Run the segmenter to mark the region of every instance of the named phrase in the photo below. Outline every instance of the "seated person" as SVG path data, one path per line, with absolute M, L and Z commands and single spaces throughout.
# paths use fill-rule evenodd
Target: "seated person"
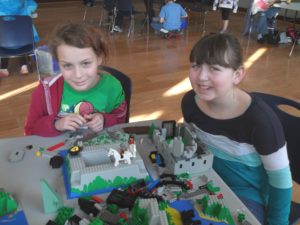
M 271 6 L 276 2 L 273 0 L 271 2 L 259 1 L 254 0 L 254 1 L 249 4 L 246 15 L 245 14 L 243 35 L 248 35 L 250 31 L 251 27 L 253 27 L 253 29 L 257 34 L 257 39 L 258 43 L 264 43 L 266 35 L 269 33 L 269 30 L 274 31 L 275 27 L 275 19 L 278 14 L 280 10 L 280 8 L 275 7 Z M 255 17 L 254 18 L 252 22 L 251 21 L 251 16 Z
M 117 13 L 114 26 L 113 25 L 112 32 L 122 32 L 122 30 L 123 20 L 124 16 L 129 16 L 134 13 L 132 12 L 134 11 L 133 6 L 132 0 L 118 0 L 116 3 Z
M 260 43 L 264 43 L 264 37 L 269 33 L 269 29 L 271 29 L 273 31 L 275 28 L 275 19 L 278 14 L 280 10 L 280 8 L 275 7 L 271 7 L 266 10 L 267 11 L 261 12 L 257 23 L 256 29 L 257 35 L 257 42 Z
M 191 67 L 189 73 L 190 82 L 193 89 L 183 96 L 181 108 L 185 122 L 194 124 L 195 132 L 203 147 L 214 155 L 213 168 L 223 180 L 262 224 L 275 225 L 288 225 L 292 192 L 292 179 L 290 169 L 286 142 L 283 129 L 280 121 L 270 107 L 259 98 L 238 87 L 246 75 L 243 60 L 243 51 L 237 38 L 229 34 L 212 34 L 204 37 L 196 43 L 190 54 Z
M 41 82 L 38 87 L 34 90 L 25 125 L 24 131 L 25 135 L 36 135 L 48 137 L 59 135 L 66 131 L 74 131 L 85 126 L 94 132 L 98 132 L 106 127 L 125 122 L 126 118 L 127 105 L 121 83 L 113 76 L 101 71 L 101 66 L 108 54 L 108 47 L 99 29 L 84 24 L 68 23 L 59 26 L 55 29 L 50 40 L 49 47 L 54 57 L 58 62 L 62 74 L 55 77 L 47 84 Z
M 1 0 L 0 3 L 0 16 L 13 15 L 21 15 L 30 16 L 33 18 L 37 15 L 35 11 L 36 11 L 38 5 L 37 4 L 34 0 L 13 0 L 15 1 L 9 0 Z M 0 61 L 0 77 L 4 77 L 9 76 L 8 66 L 9 60 L 9 58 L 1 58 Z M 26 59 L 25 55 L 24 57 L 19 57 L 20 73 L 21 74 L 28 74 L 29 72 L 26 60 Z M 33 24 L 34 41 L 38 42 L 40 38 L 34 25 Z
M 182 18 L 187 18 L 188 16 L 186 12 L 182 7 L 180 4 L 176 4 L 174 0 L 168 0 L 168 2 L 162 7 L 160 12 L 159 15 L 159 22 L 152 22 L 151 25 L 154 30 L 159 31 L 163 28 L 164 30 L 169 31 L 181 31 L 182 25 L 182 23 L 186 23 L 186 20 L 182 21 Z

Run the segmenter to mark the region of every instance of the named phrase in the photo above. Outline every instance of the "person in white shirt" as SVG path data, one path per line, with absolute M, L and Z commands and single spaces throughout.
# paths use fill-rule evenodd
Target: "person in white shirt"
M 228 28 L 229 22 L 229 15 L 231 10 L 234 12 L 232 13 L 237 13 L 238 5 L 238 0 L 214 0 L 213 6 L 213 10 L 215 10 L 218 8 L 220 8 L 221 16 L 222 16 L 222 20 L 223 24 L 221 29 L 220 32 L 221 33 L 226 33 Z

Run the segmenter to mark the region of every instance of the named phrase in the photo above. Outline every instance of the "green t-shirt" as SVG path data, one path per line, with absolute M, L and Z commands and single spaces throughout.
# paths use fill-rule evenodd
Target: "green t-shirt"
M 110 113 L 113 109 L 118 108 L 120 104 L 124 101 L 125 96 L 121 85 L 119 81 L 113 76 L 109 74 L 99 74 L 100 78 L 99 82 L 92 88 L 86 91 L 75 91 L 65 80 L 63 86 L 63 93 L 61 105 L 59 114 L 62 115 L 69 113 L 74 113 L 82 115 L 88 114 L 96 112 Z

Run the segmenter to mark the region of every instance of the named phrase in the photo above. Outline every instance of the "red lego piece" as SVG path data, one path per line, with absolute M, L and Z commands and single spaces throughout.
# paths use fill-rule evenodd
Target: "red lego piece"
M 92 200 L 98 203 L 103 203 L 104 201 L 104 200 L 97 196 L 92 196 Z
M 126 222 L 128 220 L 127 216 L 125 212 L 122 212 L 119 214 L 120 218 L 124 219 Z
M 63 142 L 59 142 L 61 143 L 58 143 L 46 149 L 49 151 L 53 151 L 63 146 L 64 146 L 65 143 Z
M 193 189 L 193 184 L 190 180 L 186 180 L 186 183 L 190 190 Z
M 219 199 L 223 199 L 224 197 L 222 193 L 221 193 L 217 195 L 218 200 Z

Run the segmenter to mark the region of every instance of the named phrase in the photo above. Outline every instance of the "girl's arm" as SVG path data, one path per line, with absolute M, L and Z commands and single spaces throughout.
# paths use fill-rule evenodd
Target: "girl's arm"
M 290 211 L 290 206 L 292 194 L 292 181 L 291 174 L 288 162 L 288 158 L 285 144 L 283 147 L 271 156 L 262 156 L 262 160 L 264 164 L 268 178 L 268 186 L 269 192 L 267 208 L 267 225 L 284 225 L 288 224 L 288 219 Z
M 31 101 L 27 115 L 26 122 L 25 120 L 24 134 L 27 135 L 36 135 L 48 137 L 55 136 L 56 136 L 62 133 L 58 131 L 54 128 L 54 123 L 56 119 L 57 115 L 57 111 L 55 108 L 53 115 L 49 115 L 47 109 L 47 107 L 45 99 L 44 89 L 42 84 L 40 84 L 33 93 L 32 96 Z M 55 99 L 51 99 L 55 102 L 57 100 Z
M 104 127 L 107 127 L 112 126 L 116 124 L 125 123 L 126 121 L 127 108 L 127 104 L 125 100 L 122 103 L 110 113 L 102 113 L 102 114 L 104 118 Z
M 45 96 L 45 90 L 41 82 L 37 88 L 36 88 L 32 94 L 31 101 L 27 115 L 25 123 L 24 132 L 25 135 L 37 135 L 46 137 L 50 137 L 57 136 L 63 133 L 55 129 L 54 125 L 60 107 L 62 94 L 62 89 L 63 81 L 62 77 L 58 78 L 51 86 L 49 90 L 49 95 L 51 96 L 50 101 L 50 105 L 52 113 L 47 111 L 47 106 Z
M 255 147 L 259 152 L 267 177 L 266 189 L 267 195 L 266 203 L 267 213 L 266 220 L 268 225 L 287 225 L 288 223 L 292 193 L 292 179 L 290 170 L 286 144 L 282 126 L 275 114 L 270 108 L 265 108 L 264 115 L 259 117 L 259 122 L 255 134 Z M 263 104 L 259 107 L 263 108 Z

